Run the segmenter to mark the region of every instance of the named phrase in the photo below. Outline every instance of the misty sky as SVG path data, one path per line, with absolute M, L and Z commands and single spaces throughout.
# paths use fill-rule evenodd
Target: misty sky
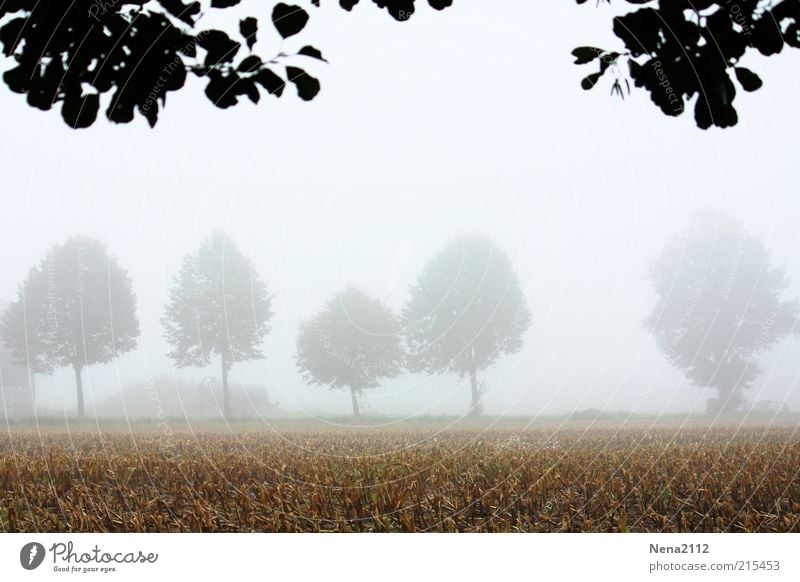
M 143 331 L 139 349 L 109 365 L 89 369 L 87 407 L 148 374 L 175 373 L 188 379 L 218 374 L 218 367 L 172 371 L 159 321 L 171 282 L 182 258 L 215 228 L 226 230 L 253 259 L 274 295 L 272 331 L 265 341 L 266 360 L 236 365 L 231 380 L 265 385 L 283 408 L 315 414 L 348 413 L 350 395 L 304 385 L 293 363 L 298 324 L 349 283 L 402 307 L 409 287 L 429 257 L 458 232 L 480 231 L 494 236 L 513 259 L 534 317 L 523 352 L 507 358 L 487 375 L 486 411 L 493 414 L 555 414 L 588 407 L 660 413 L 702 408 L 715 391 L 692 386 L 665 362 L 641 323 L 656 302 L 645 276 L 649 262 L 699 207 L 717 206 L 742 219 L 748 230 L 762 237 L 793 280 L 787 298 L 800 298 L 800 199 L 796 188 L 798 118 L 794 113 L 800 90 L 800 54 L 746 59 L 765 82 L 760 92 L 737 95 L 738 127 L 701 132 L 690 117 L 666 118 L 639 91 L 624 101 L 609 96 L 610 79 L 588 94 L 580 89 L 579 80 L 594 69 L 572 65 L 571 48 L 586 44 L 617 49 L 611 30 L 611 8 L 562 2 L 497 3 L 493 11 L 483 3 L 462 0 L 442 13 L 422 7 L 411 21 L 399 24 L 370 4 L 347 13 L 330 1 L 314 12 L 308 28 L 295 43 L 318 45 L 331 63 L 308 66 L 322 80 L 322 94 L 309 104 L 291 95 L 221 111 L 212 106 L 198 85 L 171 95 L 155 131 L 141 119 L 127 126 L 111 126 L 102 118 L 92 129 L 76 132 L 65 127 L 57 110 L 45 114 L 26 105 L 22 96 L 0 90 L 5 125 L 0 168 L 3 178 L 0 220 L 0 300 L 11 300 L 27 271 L 53 245 L 80 231 L 105 241 L 134 279 Z M 378 413 L 464 413 L 469 405 L 469 387 L 455 377 L 406 375 L 368 394 L 366 410 Z M 784 400 L 799 409 L 798 370 L 800 336 L 775 346 L 761 361 L 766 372 L 744 396 Z M 62 388 L 70 406 L 75 402 L 71 369 L 39 384 L 40 403 Z M 258 11 L 263 3 L 244 4 Z

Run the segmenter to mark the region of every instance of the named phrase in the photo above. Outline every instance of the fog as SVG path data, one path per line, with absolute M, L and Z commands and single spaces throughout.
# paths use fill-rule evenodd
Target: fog
M 350 395 L 305 383 L 294 363 L 299 326 L 344 287 L 357 286 L 401 312 L 415 279 L 433 255 L 458 234 L 476 232 L 490 236 L 511 258 L 533 318 L 521 348 L 483 373 L 485 412 L 494 415 L 549 415 L 591 408 L 658 414 L 702 410 L 717 390 L 697 387 L 668 362 L 642 324 L 658 301 L 647 275 L 650 264 L 673 236 L 686 228 L 694 211 L 711 206 L 737 218 L 770 249 L 772 264 L 785 266 L 789 284 L 783 298 L 800 298 L 800 200 L 794 181 L 799 118 L 791 115 L 799 93 L 798 55 L 786 54 L 756 62 L 764 89 L 736 97 L 741 121 L 733 129 L 700 131 L 689 115 L 666 119 L 641 92 L 620 101 L 602 88 L 584 93 L 578 83 L 585 72 L 572 64 L 571 49 L 584 44 L 613 47 L 609 8 L 520 2 L 510 10 L 487 10 L 478 3 L 461 2 L 441 13 L 423 9 L 409 22 L 398 24 L 370 5 L 348 14 L 330 2 L 312 15 L 308 35 L 331 62 L 313 69 L 322 80 L 322 94 L 309 104 L 292 97 L 217 111 L 196 88 L 171 98 L 154 131 L 141 120 L 129 126 L 111 126 L 103 119 L 90 130 L 72 131 L 53 113 L 36 112 L 10 91 L 0 91 L 6 125 L 0 167 L 4 178 L 0 219 L 0 300 L 14 300 L 18 284 L 52 246 L 79 232 L 103 241 L 133 279 L 142 331 L 138 348 L 111 363 L 85 370 L 87 414 L 124 388 L 161 375 L 188 382 L 219 376 L 219 366 L 176 369 L 168 358 L 160 319 L 181 261 L 215 229 L 225 230 L 251 259 L 273 296 L 271 328 L 263 344 L 264 359 L 234 365 L 231 383 L 264 387 L 283 413 L 313 417 L 349 414 Z M 364 395 L 362 413 L 382 415 L 464 414 L 469 408 L 469 378 L 411 373 L 392 377 Z M 794 410 L 800 409 L 800 337 L 790 334 L 759 359 L 763 372 L 744 394 L 749 400 L 783 400 Z M 74 407 L 74 374 L 68 369 L 37 380 L 37 400 L 43 407 Z

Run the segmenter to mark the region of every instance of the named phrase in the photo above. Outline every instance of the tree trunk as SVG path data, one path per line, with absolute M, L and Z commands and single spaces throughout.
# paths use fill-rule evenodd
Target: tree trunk
M 230 415 L 229 388 L 228 385 L 228 376 L 229 364 L 226 355 L 223 353 L 221 357 L 222 375 L 223 403 L 223 418 L 228 419 Z
M 479 416 L 482 412 L 482 405 L 480 399 L 480 394 L 477 377 L 477 371 L 474 366 L 473 366 L 469 373 L 470 379 L 472 398 L 472 404 L 470 412 L 470 416 Z
M 82 369 L 79 365 L 74 365 L 74 369 L 76 381 L 77 396 L 78 416 L 79 419 L 83 419 L 85 415 L 84 410 L 84 401 L 83 390 L 82 377 L 81 373 Z
M 352 386 L 350 389 L 352 406 L 353 410 L 353 414 L 356 418 L 360 416 L 360 412 L 359 407 L 357 395 L 355 390 Z
M 724 414 L 734 412 L 740 402 L 739 401 L 738 388 L 719 388 L 718 391 L 719 396 L 718 407 L 719 412 Z

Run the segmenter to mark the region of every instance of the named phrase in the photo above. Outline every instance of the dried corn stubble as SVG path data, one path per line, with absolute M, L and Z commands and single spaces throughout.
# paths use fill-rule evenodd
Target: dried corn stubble
M 800 531 L 800 447 L 796 429 L 659 429 L 646 431 L 634 429 L 547 432 L 543 430 L 470 432 L 392 431 L 369 433 L 348 431 L 238 434 L 176 433 L 166 448 L 161 435 L 150 433 L 83 435 L 10 433 L 0 443 L 0 531 L 164 532 L 273 531 L 402 531 L 549 532 L 568 531 L 635 532 Z

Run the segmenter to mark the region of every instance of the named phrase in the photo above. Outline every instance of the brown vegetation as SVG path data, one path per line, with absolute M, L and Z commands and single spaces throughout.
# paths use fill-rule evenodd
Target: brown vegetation
M 236 434 L 177 432 L 9 432 L 0 441 L 0 531 L 162 532 L 277 531 L 480 531 L 497 532 L 620 531 L 719 532 L 800 531 L 800 444 L 796 428 L 642 428 L 438 430 L 431 426 L 390 430 L 349 429 L 277 432 L 262 430 Z

